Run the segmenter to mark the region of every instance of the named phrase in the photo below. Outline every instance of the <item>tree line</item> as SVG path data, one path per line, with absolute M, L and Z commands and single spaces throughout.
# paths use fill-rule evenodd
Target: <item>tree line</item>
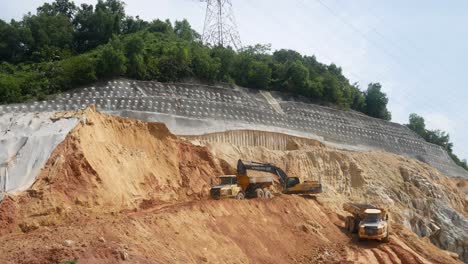
M 428 142 L 433 144 L 438 145 L 445 149 L 457 165 L 462 167 L 468 171 L 468 164 L 466 159 L 460 160 L 458 156 L 453 153 L 453 144 L 450 140 L 450 136 L 447 132 L 439 130 L 432 130 L 426 129 L 425 121 L 423 117 L 413 113 L 409 115 L 409 124 L 405 125 L 423 138 Z
M 317 61 L 314 56 L 306 56 L 292 50 L 279 50 L 272 52 L 268 45 L 255 45 L 236 51 L 229 47 L 211 46 L 203 45 L 198 34 L 186 20 L 171 22 L 167 20 L 145 21 L 137 17 L 126 16 L 124 2 L 117 0 L 99 0 L 96 5 L 84 4 L 77 6 L 70 0 L 57 0 L 38 7 L 35 14 L 27 13 L 21 21 L 12 20 L 8 23 L 0 19 L 0 103 L 12 103 L 35 99 L 44 99 L 49 95 L 102 79 L 120 76 L 144 80 L 176 81 L 188 78 L 194 78 L 207 82 L 228 82 L 251 88 L 282 91 L 312 99 L 319 102 L 337 106 L 342 109 L 353 109 L 373 117 L 391 120 L 391 115 L 387 108 L 388 99 L 379 83 L 370 83 L 365 91 L 361 91 L 357 84 L 351 84 L 343 74 L 341 68 L 334 64 L 326 65 Z

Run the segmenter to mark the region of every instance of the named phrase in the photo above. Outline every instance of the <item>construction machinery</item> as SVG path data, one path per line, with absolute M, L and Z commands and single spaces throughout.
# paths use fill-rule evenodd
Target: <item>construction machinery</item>
M 322 192 L 322 186 L 320 181 L 305 181 L 301 183 L 298 177 L 288 177 L 282 169 L 270 163 L 253 162 L 253 161 L 248 162 L 240 160 L 238 160 L 237 167 L 237 175 L 225 175 L 219 177 L 219 184 L 211 188 L 210 193 L 212 198 L 216 199 L 232 197 L 231 198 L 241 199 L 253 197 L 264 198 L 269 198 L 273 197 L 270 188 L 273 183 L 273 178 L 269 176 L 252 177 L 247 175 L 247 170 L 251 170 L 271 173 L 277 175 L 281 184 L 282 192 L 286 194 L 314 194 Z
M 215 199 L 228 198 L 234 198 L 238 199 L 251 198 L 257 197 L 258 198 L 272 198 L 273 196 L 268 188 L 273 184 L 273 180 L 271 176 L 250 177 L 246 175 L 224 175 L 218 177 L 219 181 L 218 185 L 214 186 L 210 189 L 210 193 L 211 197 Z
M 251 161 L 249 162 L 245 162 L 239 159 L 237 166 L 237 175 L 247 175 L 247 170 L 261 171 L 271 173 L 277 175 L 281 184 L 282 189 L 282 193 L 289 194 L 316 194 L 322 192 L 322 185 L 320 180 L 316 181 L 305 181 L 301 183 L 298 177 L 288 177 L 284 171 L 280 168 L 270 163 L 264 163 Z
M 352 214 L 352 216 L 347 216 L 345 220 L 345 227 L 349 232 L 354 233 L 358 233 L 358 239 L 368 239 L 377 240 L 385 242 L 388 242 L 389 238 L 389 230 L 388 215 L 385 209 L 377 207 L 371 204 L 347 203 L 343 205 L 343 209 L 348 212 Z

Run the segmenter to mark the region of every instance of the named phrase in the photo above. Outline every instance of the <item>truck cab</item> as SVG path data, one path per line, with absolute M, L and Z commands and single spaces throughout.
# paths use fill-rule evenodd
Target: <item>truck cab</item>
M 389 233 L 388 226 L 388 215 L 385 214 L 385 219 L 383 212 L 379 209 L 366 209 L 364 212 L 364 218 L 360 221 L 359 226 L 359 235 L 358 233 L 360 239 L 375 239 L 384 241 L 388 240 Z
M 236 196 L 239 192 L 241 190 L 237 183 L 237 176 L 235 175 L 222 175 L 218 177 L 219 181 L 219 184 L 212 186 L 210 190 L 210 194 L 213 199 L 219 199 L 222 197 L 230 198 L 231 197 L 236 197 Z

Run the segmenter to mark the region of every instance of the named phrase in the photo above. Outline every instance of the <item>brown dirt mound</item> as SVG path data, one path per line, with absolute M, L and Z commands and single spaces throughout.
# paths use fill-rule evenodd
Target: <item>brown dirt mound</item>
M 256 199 L 243 201 L 229 200 L 214 201 L 207 199 L 211 178 L 216 175 L 233 173 L 234 161 L 241 156 L 237 149 L 226 149 L 220 161 L 207 147 L 195 146 L 172 135 L 163 124 L 144 122 L 100 114 L 90 109 L 83 113 L 82 121 L 55 150 L 36 182 L 27 192 L 13 198 L 6 198 L 0 205 L 0 263 L 56 263 L 75 259 L 81 263 L 314 263 L 456 263 L 449 255 L 402 229 L 394 232 L 388 245 L 370 241 L 359 242 L 344 231 L 343 215 L 337 214 L 327 202 L 333 194 L 320 198 L 283 195 L 267 200 Z M 295 167 L 306 168 L 315 165 L 328 170 L 329 174 L 337 174 L 336 164 L 340 164 L 344 172 L 355 175 L 350 184 L 361 187 L 369 178 L 361 167 L 337 154 L 324 155 L 323 146 L 317 146 L 323 153 L 294 155 L 286 153 L 272 155 L 266 152 L 256 154 L 256 149 L 246 149 L 245 156 L 257 158 L 262 157 L 283 167 L 285 159 L 295 159 L 286 170 L 292 173 Z M 306 156 L 326 157 L 314 164 Z M 332 178 L 337 182 L 342 178 Z

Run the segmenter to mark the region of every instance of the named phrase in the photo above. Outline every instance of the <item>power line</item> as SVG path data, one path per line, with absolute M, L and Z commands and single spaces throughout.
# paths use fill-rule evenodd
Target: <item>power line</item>
M 316 2 L 323 6 L 325 8 L 333 15 L 340 20 L 340 21 L 348 26 L 370 43 L 377 48 L 382 51 L 389 57 L 394 61 L 401 66 L 406 67 L 402 64 L 397 60 L 395 55 L 389 52 L 384 48 L 382 48 L 376 43 L 371 39 L 367 37 L 368 36 L 351 23 L 350 23 L 330 7 L 320 0 L 316 0 Z M 409 95 L 413 95 L 421 96 L 421 94 L 416 94 L 411 90 L 408 91 L 411 93 L 404 93 L 404 94 Z M 435 105 L 431 105 L 431 108 L 437 108 L 441 109 L 439 106 Z M 415 79 L 419 82 L 422 82 L 418 79 Z M 383 36 L 383 33 L 379 35 Z M 459 119 L 463 120 L 463 117 Z M 454 114 L 457 115 L 458 117 L 458 114 Z

